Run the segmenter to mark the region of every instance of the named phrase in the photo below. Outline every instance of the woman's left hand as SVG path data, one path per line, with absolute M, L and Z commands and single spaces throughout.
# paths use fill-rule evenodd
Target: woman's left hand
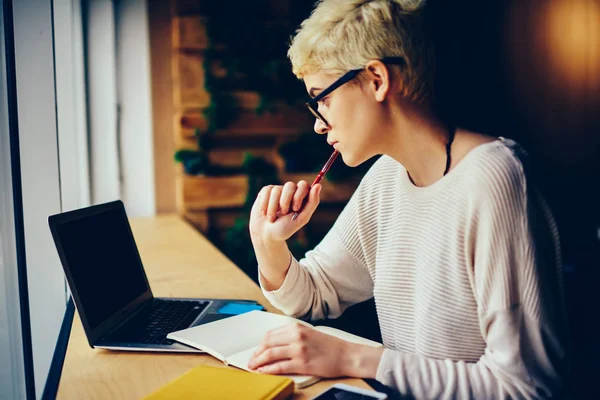
M 261 373 L 276 374 L 287 374 L 314 375 L 322 377 L 352 376 L 352 367 L 353 347 L 357 345 L 318 331 L 300 324 L 291 324 L 268 332 L 249 362 L 248 367 Z

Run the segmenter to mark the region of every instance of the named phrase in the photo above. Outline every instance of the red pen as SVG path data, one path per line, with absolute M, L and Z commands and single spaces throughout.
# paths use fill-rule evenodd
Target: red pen
M 315 179 L 311 185 L 309 189 L 309 194 L 311 188 L 315 185 L 321 182 L 321 181 L 337 157 L 339 153 L 336 149 L 334 151 Z M 304 198 L 299 210 L 294 213 L 291 219 L 292 221 L 296 219 L 299 213 L 305 205 L 309 196 L 308 195 Z

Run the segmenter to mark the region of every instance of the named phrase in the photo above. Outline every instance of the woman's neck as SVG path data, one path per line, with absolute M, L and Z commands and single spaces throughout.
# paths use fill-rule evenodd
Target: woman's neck
M 391 113 L 390 130 L 382 146 L 383 153 L 393 158 L 405 167 L 415 185 L 423 187 L 431 185 L 442 178 L 446 165 L 446 147 L 449 137 L 450 127 L 442 122 L 440 118 L 429 109 L 404 102 L 395 108 L 396 112 Z

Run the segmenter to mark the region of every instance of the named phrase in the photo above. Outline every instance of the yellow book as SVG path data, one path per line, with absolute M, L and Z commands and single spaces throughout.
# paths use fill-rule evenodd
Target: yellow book
M 252 373 L 236 369 L 216 367 L 202 365 L 192 369 L 185 374 L 168 383 L 145 398 L 145 400 L 203 399 L 210 400 L 281 400 L 286 399 L 294 393 L 294 383 L 291 379 L 281 376 Z

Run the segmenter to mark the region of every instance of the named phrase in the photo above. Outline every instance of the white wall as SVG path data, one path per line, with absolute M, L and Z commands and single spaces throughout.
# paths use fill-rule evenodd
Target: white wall
M 55 0 L 53 4 L 54 8 L 54 24 L 56 84 L 56 92 L 61 190 L 61 202 L 63 212 L 90 205 L 89 150 L 88 146 L 84 67 L 82 33 L 81 6 L 79 0 Z
M 129 217 L 155 215 L 155 206 L 150 81 L 150 55 L 147 9 L 146 0 L 85 0 L 87 11 L 86 35 L 87 55 L 87 68 L 91 155 L 92 203 L 96 204 L 117 199 L 123 200 Z
M 87 59 L 87 96 L 88 100 L 91 155 L 92 203 L 97 204 L 121 198 L 120 178 L 117 137 L 116 52 L 113 5 L 111 0 L 84 0 L 87 8 L 87 19 L 84 23 L 84 28 L 87 29 L 86 35 Z
M 121 162 L 123 173 L 122 197 L 129 216 L 150 216 L 155 214 L 155 200 L 152 129 L 150 64 L 150 47 L 147 8 L 147 0 L 117 0 L 115 4 L 117 48 L 117 84 L 120 109 L 120 128 Z
M 13 0 L 15 28 L 15 54 L 19 134 L 22 197 L 29 306 L 32 341 L 36 396 L 41 397 L 66 307 L 64 277 L 47 222 L 48 216 L 61 211 L 55 92 L 53 40 L 51 0 Z

